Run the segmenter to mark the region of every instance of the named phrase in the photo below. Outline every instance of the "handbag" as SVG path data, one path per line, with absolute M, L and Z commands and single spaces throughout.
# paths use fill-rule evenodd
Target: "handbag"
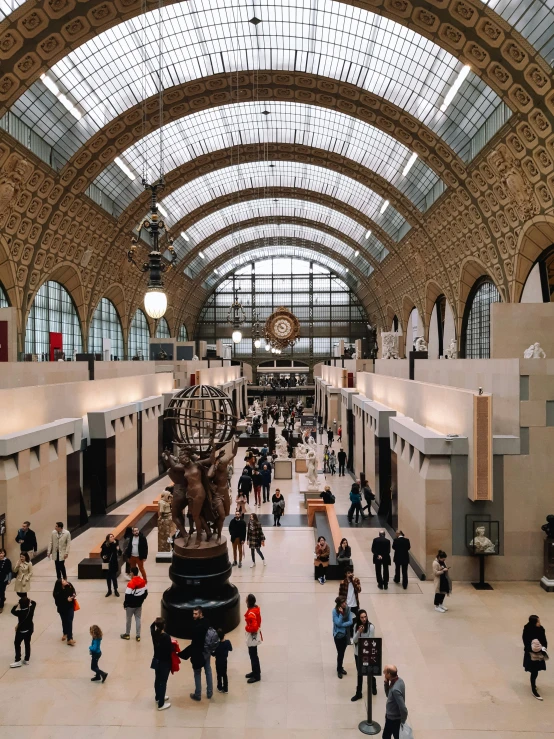
M 80 610 L 80 606 L 76 598 L 73 601 L 73 610 L 76 611 Z
M 157 658 L 153 657 L 151 663 L 150 668 L 156 670 L 159 666 L 159 661 Z
M 257 647 L 262 643 L 263 639 L 261 632 L 262 631 L 258 631 L 253 633 L 248 632 L 246 636 L 246 643 L 248 647 Z
M 531 661 L 544 662 L 547 658 L 548 660 L 548 655 L 546 653 L 542 652 L 535 652 L 531 651 L 529 653 Z
M 400 725 L 399 739 L 414 739 L 414 736 L 412 728 L 406 723 Z
M 105 562 L 103 561 L 101 565 L 101 569 L 104 570 L 109 570 L 109 562 Z

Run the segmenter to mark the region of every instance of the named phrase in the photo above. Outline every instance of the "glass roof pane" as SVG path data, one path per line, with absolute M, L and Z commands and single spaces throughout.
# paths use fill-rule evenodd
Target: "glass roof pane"
M 174 243 L 179 255 L 181 247 L 189 248 L 191 243 L 198 244 L 218 232 L 234 224 L 253 219 L 267 219 L 274 217 L 302 218 L 322 223 L 339 231 L 365 248 L 380 262 L 388 252 L 381 242 L 372 235 L 366 240 L 367 228 L 345 215 L 321 204 L 308 201 L 285 198 L 273 199 L 267 198 L 236 203 L 211 214 L 197 222 L 186 231 L 190 240 L 188 244 L 181 238 Z
M 266 239 L 295 238 L 321 244 L 335 251 L 351 263 L 356 263 L 356 267 L 365 275 L 369 275 L 373 269 L 362 256 L 354 257 L 355 250 L 344 242 L 333 236 L 315 228 L 293 224 L 262 224 L 241 229 L 240 228 L 218 240 L 204 251 L 204 259 L 198 256 L 193 259 L 188 265 L 194 277 L 200 272 L 211 262 L 227 252 L 231 255 L 240 252 L 242 244 L 259 239 Z
M 428 125 L 463 157 L 469 153 L 469 140 L 500 104 L 500 98 L 473 73 L 469 74 L 446 113 L 439 112 L 440 105 L 462 66 L 456 58 L 416 32 L 379 15 L 331 0 L 282 0 L 257 0 L 254 11 L 262 22 L 255 26 L 248 22 L 254 10 L 241 0 L 197 0 L 174 4 L 163 9 L 164 64 L 162 83 L 165 88 L 210 75 L 248 69 L 275 69 L 314 73 L 355 84 L 388 99 Z M 110 28 L 74 50 L 55 65 L 51 75 L 83 113 L 81 121 L 75 121 L 60 109 L 53 94 L 39 81 L 15 103 L 12 110 L 56 148 L 58 155 L 66 158 L 93 133 L 140 100 L 157 92 L 158 41 L 156 32 L 158 9 Z
M 271 193 L 272 189 L 282 187 L 307 189 L 334 197 L 352 206 L 377 223 L 394 239 L 406 220 L 390 204 L 381 215 L 382 198 L 370 189 L 350 178 L 315 165 L 292 162 L 279 162 L 272 167 L 266 162 L 255 162 L 223 168 L 199 177 L 170 194 L 161 201 L 168 216 L 165 220 L 171 226 L 175 224 L 190 212 L 220 196 L 236 192 L 249 188 L 259 188 L 261 195 Z
M 366 123 L 339 112 L 320 107 L 293 102 L 249 102 L 222 106 L 198 112 L 163 127 L 163 164 L 166 172 L 207 153 L 236 146 L 269 142 L 304 145 L 337 153 L 368 168 L 393 184 L 421 210 L 425 210 L 425 197 L 440 178 L 424 163 L 417 158 L 406 177 L 402 173 L 413 152 L 388 134 Z M 160 169 L 160 131 L 154 131 L 124 152 L 122 159 L 139 175 L 143 170 L 143 161 L 147 160 L 149 167 L 147 173 L 149 181 L 155 180 Z M 125 203 L 134 198 L 136 189 L 118 167 L 112 166 L 98 176 L 94 184 L 115 200 Z
M 544 58 L 554 68 L 554 2 L 550 0 L 483 0 L 483 3 L 496 12 L 518 31 Z

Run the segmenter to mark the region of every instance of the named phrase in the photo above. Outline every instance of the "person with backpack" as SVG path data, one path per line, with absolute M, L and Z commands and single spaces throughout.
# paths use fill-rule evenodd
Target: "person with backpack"
M 321 492 L 319 496 L 325 504 L 334 504 L 336 499 L 334 495 L 331 491 L 329 486 L 325 486 L 324 491 Z
M 202 668 L 204 669 L 206 680 L 207 699 L 211 699 L 213 694 L 213 683 L 211 663 L 211 657 L 219 643 L 219 638 L 216 631 L 208 625 L 207 621 L 204 617 L 202 608 L 198 606 L 193 611 L 193 633 L 191 643 L 183 652 L 179 653 L 179 657 L 186 659 L 190 658 L 194 676 L 195 686 L 195 692 L 190 694 L 190 698 L 197 702 L 201 701 L 202 688 L 201 681 Z
M 361 502 L 360 487 L 357 482 L 352 484 L 352 485 L 349 497 L 350 497 L 351 505 L 347 514 L 349 523 L 352 523 L 355 512 L 356 515 L 356 525 L 359 521 L 359 517 L 361 514 L 362 522 L 365 518 L 361 506 Z
M 17 616 L 18 622 L 15 631 L 14 647 L 15 649 L 15 658 L 14 662 L 10 664 L 10 668 L 17 668 L 29 664 L 31 652 L 31 639 L 34 629 L 33 619 L 36 606 L 36 602 L 23 595 L 19 600 L 18 604 L 13 606 L 11 610 L 12 615 Z M 21 645 L 23 641 L 25 648 L 25 656 L 23 660 L 21 658 Z
M 120 635 L 121 639 L 130 640 L 130 634 L 133 616 L 135 617 L 136 640 L 139 643 L 141 639 L 141 626 L 142 606 L 148 595 L 147 585 L 145 580 L 139 574 L 139 570 L 136 566 L 131 568 L 132 577 L 127 586 L 125 592 L 125 596 L 123 605 L 126 613 L 126 626 L 125 633 Z
M 230 640 L 226 639 L 223 629 L 219 628 L 217 632 L 219 643 L 214 651 L 217 681 L 217 691 L 223 693 L 228 693 L 228 685 L 227 668 L 228 654 L 233 648 Z

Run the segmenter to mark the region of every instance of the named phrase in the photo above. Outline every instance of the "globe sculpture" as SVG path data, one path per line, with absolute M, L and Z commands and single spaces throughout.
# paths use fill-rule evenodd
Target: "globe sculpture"
M 162 600 L 162 614 L 166 621 L 169 634 L 182 638 L 191 638 L 193 609 L 201 605 L 212 626 L 223 628 L 226 633 L 235 628 L 240 620 L 238 589 L 228 581 L 232 571 L 226 539 L 222 534 L 223 524 L 231 509 L 231 497 L 228 485 L 228 467 L 232 462 L 237 450 L 235 438 L 237 417 L 234 402 L 218 388 L 206 385 L 197 385 L 182 390 L 173 397 L 167 409 L 166 422 L 171 426 L 173 445 L 178 451 L 174 455 L 165 450 L 163 458 L 173 485 L 171 515 L 177 529 L 169 572 L 172 586 L 165 591 Z

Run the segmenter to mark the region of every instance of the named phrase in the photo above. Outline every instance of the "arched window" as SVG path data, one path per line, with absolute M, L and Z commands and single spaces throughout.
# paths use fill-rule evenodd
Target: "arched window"
M 91 353 L 103 353 L 103 339 L 111 339 L 111 344 L 110 354 L 113 358 L 124 359 L 124 353 L 123 334 L 120 320 L 114 305 L 108 298 L 102 298 L 93 316 L 89 333 L 89 344 L 88 348 Z
M 484 278 L 475 284 L 469 296 L 464 317 L 463 344 L 463 353 L 465 358 L 490 358 L 490 325 L 491 303 L 501 302 L 501 296 L 493 282 L 489 278 Z
M 5 291 L 3 287 L 2 283 L 0 283 L 0 308 L 4 308 L 9 307 L 9 303 L 6 292 Z
M 82 353 L 82 338 L 79 319 L 75 306 L 68 292 L 60 283 L 53 281 L 47 281 L 41 286 L 34 299 L 27 322 L 25 340 L 25 353 L 38 355 L 42 359 L 48 360 L 50 352 L 50 333 L 62 333 L 62 349 L 67 359 L 72 359 L 74 352 Z
M 142 359 L 149 359 L 149 343 L 150 333 L 147 320 L 145 315 L 141 309 L 137 309 L 130 326 L 128 344 L 128 357 L 131 359 L 138 357 Z
M 161 339 L 166 338 L 170 338 L 170 331 L 169 326 L 166 319 L 163 317 L 158 320 L 155 334 L 155 338 L 159 338 Z
M 178 335 L 178 341 L 188 341 L 188 335 L 187 330 L 185 325 L 184 324 L 180 327 Z

